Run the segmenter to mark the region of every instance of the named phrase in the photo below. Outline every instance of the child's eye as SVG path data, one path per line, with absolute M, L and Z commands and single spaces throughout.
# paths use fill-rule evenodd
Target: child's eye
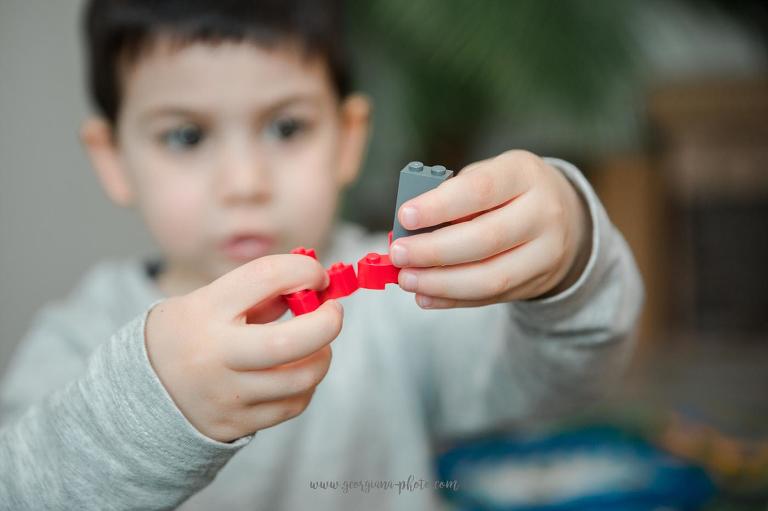
M 196 125 L 192 124 L 186 124 L 169 130 L 164 133 L 161 137 L 163 143 L 170 148 L 176 150 L 188 150 L 194 148 L 202 142 L 204 137 L 204 133 L 203 129 Z
M 306 129 L 306 123 L 297 118 L 286 117 L 277 119 L 268 126 L 268 133 L 279 140 L 289 140 L 299 134 Z

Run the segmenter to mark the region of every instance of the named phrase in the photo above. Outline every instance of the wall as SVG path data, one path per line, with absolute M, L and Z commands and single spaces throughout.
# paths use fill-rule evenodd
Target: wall
M 35 313 L 43 304 L 63 297 L 94 262 L 105 257 L 148 252 L 151 242 L 133 213 L 113 207 L 101 192 L 78 141 L 78 127 L 88 112 L 83 83 L 79 30 L 80 1 L 0 0 L 0 371 L 5 366 L 13 349 L 28 328 Z

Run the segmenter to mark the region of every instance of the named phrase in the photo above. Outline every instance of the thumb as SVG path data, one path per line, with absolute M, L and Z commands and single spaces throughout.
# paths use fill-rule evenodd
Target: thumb
M 264 301 L 274 297 L 303 289 L 323 289 L 327 284 L 327 273 L 319 262 L 313 258 L 297 254 L 281 254 L 265 256 L 249 262 L 222 276 L 200 290 L 206 295 L 206 299 L 220 313 L 230 319 L 243 315 Z

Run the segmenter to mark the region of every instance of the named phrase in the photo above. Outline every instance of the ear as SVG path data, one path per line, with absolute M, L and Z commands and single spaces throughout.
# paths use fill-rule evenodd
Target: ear
M 371 104 L 368 98 L 361 94 L 352 94 L 343 100 L 340 108 L 341 118 L 341 138 L 338 169 L 338 182 L 343 187 L 349 185 L 357 178 L 362 162 L 367 144 L 370 122 Z
M 132 205 L 134 198 L 133 188 L 120 160 L 113 128 L 109 122 L 99 117 L 92 117 L 85 121 L 81 129 L 81 139 L 94 169 L 105 192 L 112 202 L 120 206 L 125 207 Z

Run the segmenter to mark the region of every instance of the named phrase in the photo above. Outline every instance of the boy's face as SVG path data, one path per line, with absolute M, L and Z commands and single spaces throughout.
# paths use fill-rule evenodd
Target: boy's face
M 297 49 L 286 46 L 268 50 L 250 43 L 192 44 L 179 47 L 159 43 L 125 70 L 122 80 L 121 109 L 113 140 L 104 121 L 92 120 L 84 126 L 83 137 L 107 194 L 120 205 L 136 205 L 167 260 L 170 272 L 186 276 L 192 286 L 217 277 L 247 261 L 271 253 L 286 252 L 298 245 L 322 248 L 331 227 L 340 190 L 356 177 L 367 137 L 368 102 L 354 95 L 339 105 L 322 58 L 306 59 Z

